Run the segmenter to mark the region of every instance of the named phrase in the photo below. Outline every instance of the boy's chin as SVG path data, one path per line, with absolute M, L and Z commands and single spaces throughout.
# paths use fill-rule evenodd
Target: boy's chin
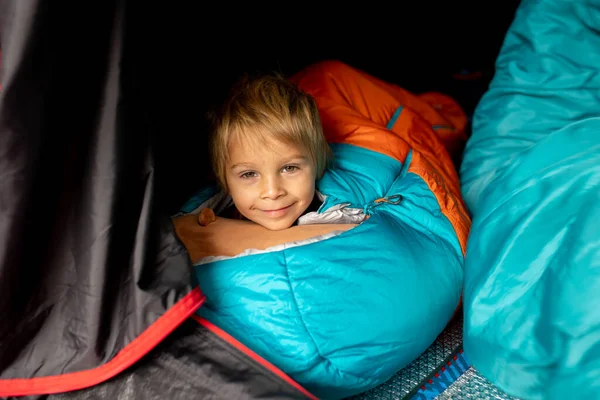
M 290 221 L 286 220 L 270 221 L 252 221 L 260 225 L 269 230 L 274 231 L 278 231 L 287 229 L 293 226 L 295 219 Z

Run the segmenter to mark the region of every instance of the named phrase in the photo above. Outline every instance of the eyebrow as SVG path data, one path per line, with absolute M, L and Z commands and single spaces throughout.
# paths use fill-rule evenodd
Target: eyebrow
M 294 161 L 299 161 L 304 162 L 308 161 L 309 158 L 305 156 L 300 155 L 296 155 L 286 159 L 286 160 L 283 164 L 287 164 Z M 241 167 L 246 168 L 252 168 L 254 167 L 253 163 L 245 162 L 240 162 L 242 163 L 237 163 L 228 168 L 232 170 Z
M 232 165 L 229 169 L 234 169 L 242 167 L 247 168 L 252 167 L 252 164 L 248 163 L 240 163 Z

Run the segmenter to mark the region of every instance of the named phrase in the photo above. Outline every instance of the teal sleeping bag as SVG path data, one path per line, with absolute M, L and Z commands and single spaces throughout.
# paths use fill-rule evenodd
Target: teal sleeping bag
M 497 60 L 495 76 L 475 111 L 472 136 L 467 144 L 460 172 L 463 196 L 472 214 L 473 224 L 467 247 L 464 296 L 465 312 L 464 348 L 475 368 L 507 393 L 523 399 L 600 399 L 600 1 L 524 0 L 520 5 Z
M 322 208 L 321 213 L 346 205 L 345 210 L 367 211 L 369 218 L 351 230 L 302 243 L 294 243 L 263 251 L 249 252 L 239 257 L 210 259 L 195 265 L 198 282 L 207 300 L 197 313 L 231 334 L 262 357 L 274 364 L 316 396 L 325 399 L 340 399 L 365 391 L 382 383 L 421 354 L 435 339 L 453 315 L 460 300 L 463 258 L 451 225 L 447 220 L 438 218 L 439 208 L 433 195 L 418 176 L 407 172 L 408 166 L 381 154 L 350 145 L 332 145 L 337 165 L 335 173 L 328 171 L 318 184 L 321 192 L 329 194 Z M 200 196 L 188 205 L 188 211 L 209 198 Z M 375 203 L 371 200 L 391 194 L 389 203 Z M 348 186 L 349 181 L 357 182 L 356 186 Z
M 300 85 L 316 98 L 325 134 L 333 152 L 334 163 L 316 183 L 322 206 L 299 218 L 299 225 L 322 224 L 355 224 L 350 230 L 332 232 L 307 239 L 271 245 L 267 248 L 249 248 L 238 254 L 204 256 L 194 262 L 197 281 L 207 300 L 196 313 L 222 329 L 281 370 L 317 397 L 324 399 L 339 399 L 358 394 L 383 383 L 422 354 L 435 340 L 458 309 L 462 290 L 464 254 L 470 221 L 460 196 L 459 179 L 439 134 L 452 149 L 451 136 L 461 141 L 461 130 L 466 119 L 451 98 L 430 93 L 421 97 L 376 79 L 337 61 L 328 61 L 310 66 L 299 75 Z M 222 191 L 205 189 L 182 209 L 182 214 L 193 214 L 208 206 L 218 215 L 230 198 Z

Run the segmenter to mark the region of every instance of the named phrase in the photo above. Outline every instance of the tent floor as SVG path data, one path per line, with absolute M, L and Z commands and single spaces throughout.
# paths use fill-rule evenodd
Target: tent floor
M 423 399 L 448 399 L 457 400 L 468 399 L 517 400 L 508 395 L 495 386 L 471 367 L 466 355 L 462 355 L 462 336 L 463 320 L 462 313 L 458 313 L 436 340 L 424 353 L 409 365 L 400 371 L 385 383 L 366 392 L 346 400 L 385 400 L 408 399 L 412 400 Z M 442 373 L 442 368 L 455 362 L 453 367 L 444 368 L 447 373 Z

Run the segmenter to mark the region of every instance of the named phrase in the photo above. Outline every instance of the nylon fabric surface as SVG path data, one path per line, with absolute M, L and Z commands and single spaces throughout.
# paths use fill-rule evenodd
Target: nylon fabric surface
M 600 272 L 600 128 L 600 1 L 526 1 L 520 5 L 497 60 L 494 79 L 475 111 L 472 136 L 467 144 L 461 169 L 462 192 L 473 217 L 465 267 L 465 327 L 464 350 L 477 371 L 510 395 L 530 399 L 600 398 Z
M 136 109 L 126 108 L 130 100 L 120 82 L 120 67 L 123 8 L 113 1 L 66 12 L 59 3 L 34 2 L 3 2 L 2 7 L 13 18 L 2 27 L 3 86 L 0 102 L 0 158 L 2 205 L 0 209 L 0 314 L 3 320 L 0 330 L 0 379 L 47 376 L 93 368 L 107 362 L 158 318 L 163 313 L 191 290 L 190 266 L 185 249 L 173 235 L 170 221 L 155 214 L 153 203 L 154 180 L 151 149 L 146 134 L 136 123 Z M 72 31 L 78 31 L 79 40 L 88 40 L 86 48 L 75 51 Z M 79 12 L 80 18 L 70 19 L 66 15 Z
M 383 181 L 381 192 L 371 194 L 372 185 L 350 186 L 339 182 L 352 182 L 355 174 L 360 177 L 366 176 L 361 168 L 353 172 L 344 165 L 345 160 L 355 160 L 351 153 L 373 158 L 386 157 L 351 145 L 333 146 L 339 167 L 335 176 L 322 178 L 320 191 L 336 193 L 336 200 L 358 198 L 376 199 L 392 192 L 403 195 L 400 204 L 371 203 L 370 218 L 356 227 L 326 240 L 288 249 L 204 263 L 196 267 L 196 276 L 208 300 L 197 313 L 229 332 L 236 332 L 240 341 L 277 366 L 316 395 L 325 398 L 337 398 L 351 395 L 382 383 L 421 354 L 435 339 L 452 315 L 459 302 L 462 272 L 460 247 L 449 222 L 439 218 L 439 205 L 420 177 L 404 171 Z M 370 162 L 362 169 L 369 170 L 376 162 Z
M 121 400 L 162 400 L 166 398 L 175 400 L 192 399 L 237 400 L 261 399 L 276 400 L 299 400 L 307 398 L 253 360 L 237 351 L 214 334 L 191 319 L 177 329 L 174 333 L 131 369 L 104 383 L 91 388 L 73 392 L 47 396 L 37 396 L 35 400 L 98 400 L 102 399 Z M 22 400 L 34 400 L 30 397 Z

